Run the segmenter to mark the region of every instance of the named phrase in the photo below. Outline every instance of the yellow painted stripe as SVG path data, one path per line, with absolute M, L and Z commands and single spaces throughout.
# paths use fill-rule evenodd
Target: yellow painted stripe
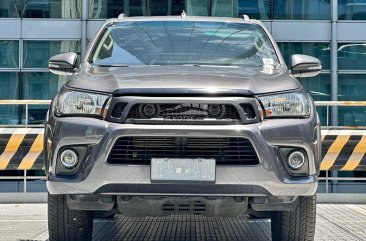
M 328 134 L 329 130 L 321 130 L 321 141 L 325 140 L 324 139 Z
M 22 141 L 27 133 L 28 133 L 29 129 L 25 128 L 18 128 L 20 129 L 16 129 L 12 134 L 11 138 L 10 138 L 4 151 L 0 156 L 0 170 L 5 170 L 8 165 L 11 159 L 14 155 L 18 149 Z
M 335 161 L 342 149 L 349 139 L 351 135 L 351 132 L 346 132 L 348 133 L 342 133 L 342 135 L 339 135 L 333 143 L 328 150 L 328 151 L 324 157 L 320 166 L 320 169 L 323 170 L 329 170 L 333 165 Z
M 353 151 L 351 155 L 348 160 L 344 166 L 341 170 L 342 171 L 352 171 L 358 166 L 361 161 L 363 156 L 365 155 L 366 149 L 366 137 L 364 134 L 361 139 L 356 146 Z
M 31 169 L 31 168 L 38 157 L 42 152 L 43 150 L 43 134 L 38 134 L 29 151 L 20 164 L 17 169 L 20 170 L 27 170 Z

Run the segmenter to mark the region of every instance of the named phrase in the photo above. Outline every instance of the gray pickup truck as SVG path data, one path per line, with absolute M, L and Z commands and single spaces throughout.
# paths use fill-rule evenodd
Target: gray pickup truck
M 210 216 L 234 216 L 265 213 L 271 216 L 272 235 L 274 241 L 306 241 L 314 239 L 316 202 L 315 197 L 320 160 L 320 125 L 314 103 L 295 77 L 312 77 L 320 73 L 322 67 L 318 59 L 303 55 L 292 55 L 289 71 L 275 41 L 261 22 L 247 18 L 219 18 L 186 16 L 183 12 L 182 16 L 158 17 L 121 17 L 106 21 L 97 33 L 80 64 L 76 53 L 63 53 L 52 57 L 49 62 L 49 70 L 56 74 L 71 76 L 53 100 L 46 119 L 44 157 L 49 196 L 48 207 L 50 241 L 59 240 L 91 240 L 94 215 L 121 213 L 128 216 L 162 216 L 179 213 Z

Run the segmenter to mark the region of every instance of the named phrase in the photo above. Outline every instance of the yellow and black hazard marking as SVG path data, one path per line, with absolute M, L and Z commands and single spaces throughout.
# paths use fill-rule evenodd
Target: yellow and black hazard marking
M 366 130 L 322 130 L 322 155 L 323 157 L 320 168 L 322 170 L 338 170 L 345 171 L 366 170 Z
M 44 168 L 43 159 L 43 140 L 44 132 L 43 128 L 0 128 L 0 170 L 40 170 Z M 322 155 L 323 157 L 320 168 L 322 170 L 338 170 L 345 171 L 366 170 L 366 130 L 322 130 Z
M 43 128 L 0 128 L 0 170 L 39 170 L 43 169 L 43 140 L 44 132 Z

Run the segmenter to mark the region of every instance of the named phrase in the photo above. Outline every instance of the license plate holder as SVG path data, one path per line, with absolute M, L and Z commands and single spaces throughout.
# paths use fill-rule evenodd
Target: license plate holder
M 216 160 L 212 158 L 211 159 L 197 158 L 190 159 L 186 158 L 151 158 L 151 182 L 181 183 L 188 182 L 201 182 L 208 183 L 206 182 L 214 183 L 216 179 Z

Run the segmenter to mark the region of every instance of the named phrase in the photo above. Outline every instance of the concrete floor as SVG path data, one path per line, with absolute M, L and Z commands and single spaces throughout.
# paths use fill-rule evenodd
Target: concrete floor
M 199 216 L 183 215 L 172 216 L 161 218 L 130 218 L 120 215 L 111 220 L 105 219 L 95 219 L 94 224 L 94 240 L 102 241 L 109 240 L 155 240 L 159 241 L 188 240 L 241 240 L 239 241 L 251 240 L 260 241 L 271 240 L 270 219 L 247 219 L 246 217 L 232 218 L 207 218 Z M 317 219 L 316 240 L 319 241 L 337 241 L 366 240 L 366 205 L 326 204 L 318 204 L 317 209 Z M 46 204 L 0 204 L 0 241 L 21 240 L 48 240 L 47 221 L 47 208 Z

